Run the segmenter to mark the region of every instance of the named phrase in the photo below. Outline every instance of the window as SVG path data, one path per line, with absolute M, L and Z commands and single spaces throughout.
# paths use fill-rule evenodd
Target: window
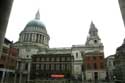
M 65 57 L 61 57 L 63 58 L 60 60 L 65 61 Z
M 46 70 L 46 64 L 42 64 L 44 65 L 44 70 Z
M 97 40 L 94 40 L 95 45 L 97 42 Z
M 7 58 L 5 56 L 1 56 L 1 58 L 3 61 Z
M 78 53 L 76 53 L 76 58 L 78 58 Z
M 62 64 L 61 67 L 62 70 L 65 70 L 65 64 Z
M 58 63 L 60 61 L 59 57 L 57 57 L 56 60 Z
M 100 56 L 100 59 L 103 59 L 103 56 Z
M 97 66 L 95 62 L 94 65 L 94 69 L 97 69 Z
M 25 66 L 25 70 L 28 70 L 28 63 L 26 63 Z
M 111 61 L 109 61 L 109 66 L 113 66 L 111 64 Z
M 36 70 L 40 69 L 39 68 L 39 64 L 36 64 Z
M 47 61 L 49 62 L 49 57 L 47 57 L 46 60 Z
M 67 61 L 70 61 L 70 57 L 67 57 Z
M 96 60 L 96 56 L 93 56 L 93 59 Z
M 58 64 L 56 64 L 56 70 L 60 70 L 60 65 Z
M 87 60 L 90 60 L 90 57 L 87 57 Z
M 45 65 L 41 64 L 41 70 L 44 70 L 44 66 Z
M 44 61 L 44 58 L 41 58 L 41 61 Z
M 53 58 L 52 56 L 51 61 L 54 62 L 54 57 Z
M 38 58 L 37 56 L 36 61 L 38 61 L 39 63 L 40 59 L 39 56 Z
M 70 64 L 65 65 L 67 66 L 67 67 L 68 72 L 71 68 Z
M 25 56 L 28 58 L 29 56 L 30 55 Z
M 91 69 L 91 64 L 87 64 L 87 69 Z
M 51 64 L 51 69 L 53 72 L 54 68 L 54 64 Z
M 49 64 L 46 64 L 46 70 L 49 70 Z
M 8 48 L 3 47 L 3 51 L 2 49 L 3 53 L 8 53 Z
M 104 64 L 102 62 L 100 65 L 101 70 L 102 69 L 104 68 Z

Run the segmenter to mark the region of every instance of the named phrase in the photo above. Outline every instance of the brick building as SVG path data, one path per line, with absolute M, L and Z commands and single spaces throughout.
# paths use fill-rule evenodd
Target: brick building
M 102 45 L 101 40 L 98 35 L 98 31 L 93 23 L 91 23 L 89 33 L 89 35 L 86 42 L 86 49 L 84 53 L 83 61 L 84 65 L 83 64 L 84 68 L 85 75 L 84 78 L 86 80 L 105 80 L 106 74 L 105 66 L 105 62 L 103 48 L 103 43 Z
M 6 38 L 5 37 L 2 51 L 2 54 L 0 60 L 0 78 L 2 82 L 7 80 L 5 78 L 9 79 L 8 78 L 10 75 L 10 77 L 14 76 L 15 69 L 16 65 L 16 58 L 18 53 L 17 49 L 13 47 L 13 42 L 9 40 Z

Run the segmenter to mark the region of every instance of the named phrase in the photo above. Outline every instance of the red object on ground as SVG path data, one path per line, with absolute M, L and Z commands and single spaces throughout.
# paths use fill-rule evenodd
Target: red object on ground
M 64 78 L 64 75 L 62 74 L 52 74 L 51 77 L 54 78 Z

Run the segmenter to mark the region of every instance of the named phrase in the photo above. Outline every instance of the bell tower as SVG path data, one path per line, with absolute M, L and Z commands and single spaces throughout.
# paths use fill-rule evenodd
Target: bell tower
M 87 37 L 86 46 L 103 46 L 101 42 L 101 40 L 98 35 L 98 30 L 95 26 L 93 22 L 91 22 L 89 32 L 89 36 Z

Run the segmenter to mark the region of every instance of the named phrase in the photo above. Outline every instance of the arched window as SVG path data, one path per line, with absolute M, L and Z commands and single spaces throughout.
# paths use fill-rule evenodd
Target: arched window
M 78 53 L 76 53 L 76 58 L 78 58 Z

